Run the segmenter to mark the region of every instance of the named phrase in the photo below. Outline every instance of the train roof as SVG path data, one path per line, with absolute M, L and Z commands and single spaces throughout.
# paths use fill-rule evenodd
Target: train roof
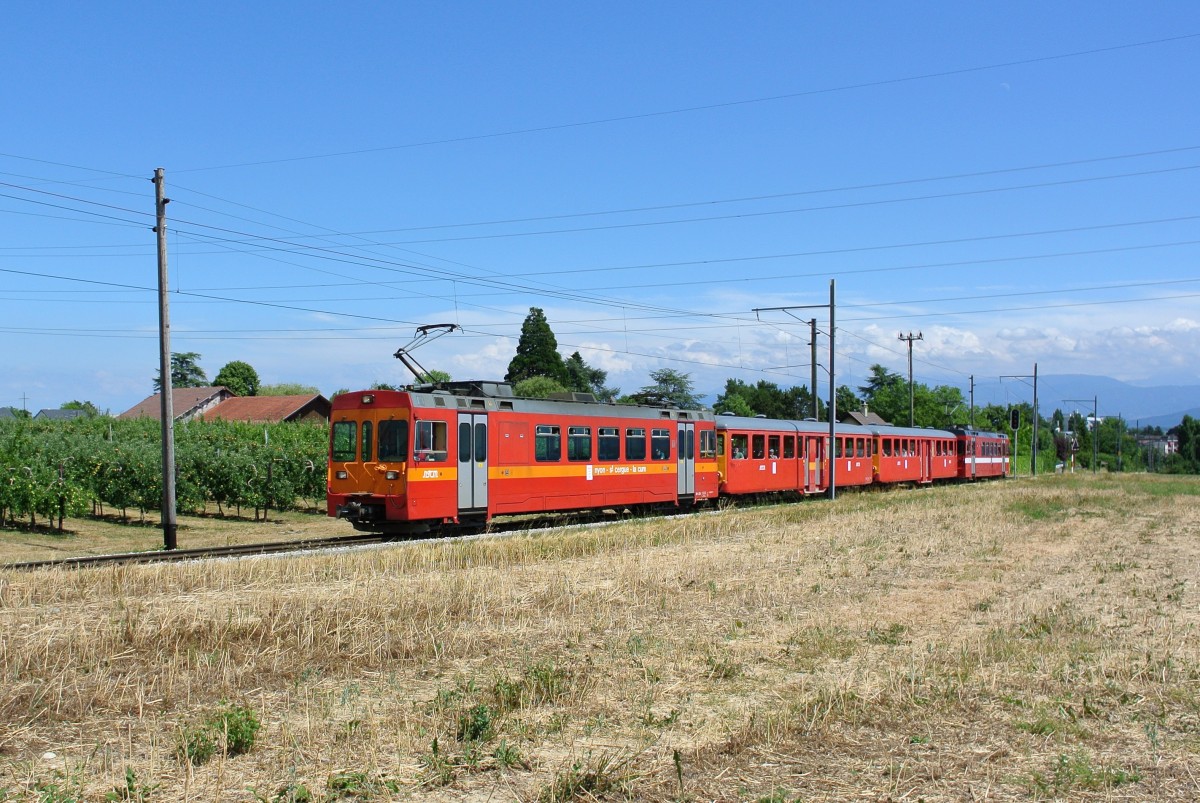
M 786 420 L 737 416 L 723 414 L 716 416 L 717 429 L 737 429 L 786 432 L 794 432 L 817 435 L 822 434 L 828 435 L 829 423 L 810 420 Z M 926 428 L 838 423 L 835 429 L 839 435 L 873 435 L 897 437 L 954 438 L 956 433 L 952 431 Z
M 829 423 L 810 420 L 787 420 L 719 414 L 715 418 L 718 429 L 738 429 L 823 435 L 828 435 Z M 836 430 L 838 434 L 871 434 L 870 428 L 858 425 L 837 423 Z
M 379 406 L 396 405 L 406 398 L 410 407 L 487 411 L 509 411 L 596 418 L 603 417 L 648 421 L 711 421 L 714 415 L 709 411 L 663 406 L 617 404 L 597 401 L 589 393 L 569 393 L 546 399 L 532 399 L 515 396 L 509 383 L 469 381 L 413 386 L 401 391 L 385 390 L 355 391 L 339 395 L 335 401 L 335 408 L 356 407 L 364 397 L 373 396 Z
M 1003 433 L 965 428 L 954 428 L 953 433 L 958 436 L 979 437 L 992 438 L 998 439 L 1009 440 L 1009 435 Z
M 890 425 L 884 426 L 873 425 L 868 428 L 875 434 L 887 436 L 914 437 L 936 437 L 951 438 L 955 437 L 954 432 L 947 430 L 942 430 L 930 427 L 907 427 Z

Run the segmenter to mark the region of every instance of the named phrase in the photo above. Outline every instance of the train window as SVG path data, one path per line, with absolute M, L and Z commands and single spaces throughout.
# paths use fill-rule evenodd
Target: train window
M 487 426 L 483 423 L 476 423 L 474 427 L 474 438 L 475 442 L 474 457 L 475 461 L 479 462 L 483 462 L 487 460 Z
M 591 427 L 571 426 L 568 430 L 568 440 L 567 451 L 569 460 L 578 461 L 588 461 L 592 459 Z
M 443 421 L 416 421 L 415 426 L 415 439 L 414 462 L 427 462 L 444 461 L 447 457 L 447 436 L 448 430 L 447 423 Z
M 357 426 L 355 421 L 338 421 L 333 424 L 331 442 L 331 460 L 335 462 L 347 462 L 355 460 L 356 454 L 356 442 Z
M 765 458 L 765 435 L 757 434 L 751 437 L 752 450 L 751 453 L 753 459 L 757 460 L 761 460 Z
M 891 438 L 881 438 L 881 454 L 886 457 L 890 457 L 892 454 Z
M 717 449 L 716 444 L 717 440 L 715 431 L 709 430 L 702 430 L 700 433 L 700 442 L 699 457 L 702 459 L 710 459 L 715 458 Z
M 866 441 L 866 457 L 870 458 L 873 456 L 875 449 L 875 442 L 873 438 L 868 438 Z
M 858 438 L 856 441 L 856 449 L 857 457 L 862 458 L 866 457 L 866 438 Z
M 389 420 L 379 422 L 378 433 L 378 457 L 379 461 L 397 460 L 402 461 L 406 459 L 408 448 L 408 422 L 404 420 Z
M 646 449 L 646 430 L 643 428 L 630 428 L 626 430 L 625 452 L 627 460 L 645 460 L 647 452 Z
M 782 455 L 784 459 L 794 459 L 795 455 L 795 436 L 786 436 L 783 440 L 783 450 Z
M 535 460 L 540 461 L 558 461 L 561 457 L 561 435 L 559 426 L 543 425 L 537 425 L 535 435 Z
M 368 420 L 363 420 L 361 430 L 361 462 L 369 462 L 372 458 L 372 447 L 373 443 L 372 438 L 372 422 Z
M 732 457 L 735 459 L 745 459 L 748 455 L 748 436 L 744 434 L 736 434 L 732 436 Z
M 472 461 L 472 428 L 470 422 L 459 422 L 458 435 L 458 460 L 460 463 Z
M 779 457 L 780 453 L 780 436 L 776 435 L 768 436 L 768 454 L 770 458 L 774 459 Z
M 615 427 L 602 427 L 598 429 L 598 451 L 597 456 L 600 461 L 615 461 L 620 459 L 620 442 L 619 429 Z
M 717 452 L 719 456 L 723 456 L 727 454 L 726 442 L 728 436 L 724 433 L 719 433 L 717 436 Z
M 666 429 L 651 429 L 651 452 L 653 460 L 668 460 L 671 456 L 671 444 L 670 431 Z
M 695 440 L 694 431 L 681 429 L 678 432 L 677 457 L 681 460 L 685 459 L 692 460 L 695 458 Z

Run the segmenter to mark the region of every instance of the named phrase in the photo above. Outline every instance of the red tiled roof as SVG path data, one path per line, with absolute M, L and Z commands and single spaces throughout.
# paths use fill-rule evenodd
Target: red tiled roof
M 331 404 L 322 395 L 309 395 L 235 397 L 229 398 L 205 413 L 205 418 L 212 419 L 219 418 L 232 421 L 267 422 L 284 421 L 310 408 L 328 419 Z
M 186 417 L 189 412 L 221 395 L 232 395 L 229 390 L 220 386 L 193 388 L 176 388 L 172 390 L 172 401 L 173 413 L 176 419 Z M 155 394 L 117 416 L 122 419 L 146 417 L 160 420 L 161 394 Z

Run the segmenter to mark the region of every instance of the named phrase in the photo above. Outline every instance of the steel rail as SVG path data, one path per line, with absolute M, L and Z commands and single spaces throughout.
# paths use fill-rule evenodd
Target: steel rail
M 113 564 L 141 564 L 280 553 L 377 543 L 389 540 L 388 536 L 377 534 L 356 534 L 345 536 L 288 541 L 251 543 L 221 546 L 82 556 L 5 564 L 0 565 L 0 570 L 32 570 L 48 568 L 87 568 Z

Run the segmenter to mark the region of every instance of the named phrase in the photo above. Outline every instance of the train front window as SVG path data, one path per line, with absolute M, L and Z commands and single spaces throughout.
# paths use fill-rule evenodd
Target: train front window
M 331 460 L 335 462 L 349 462 L 355 460 L 357 443 L 356 444 L 357 425 L 355 421 L 338 421 L 333 424 L 331 440 Z
M 414 462 L 430 462 L 445 461 L 447 457 L 447 423 L 443 421 L 416 421 L 415 426 L 415 434 L 416 440 L 414 452 Z
M 362 462 L 371 462 L 373 441 L 372 440 L 372 423 L 368 420 L 362 421 L 361 436 L 361 458 Z
M 405 461 L 408 450 L 409 426 L 407 420 L 387 420 L 379 422 L 378 431 L 378 458 L 381 462 L 388 461 Z

